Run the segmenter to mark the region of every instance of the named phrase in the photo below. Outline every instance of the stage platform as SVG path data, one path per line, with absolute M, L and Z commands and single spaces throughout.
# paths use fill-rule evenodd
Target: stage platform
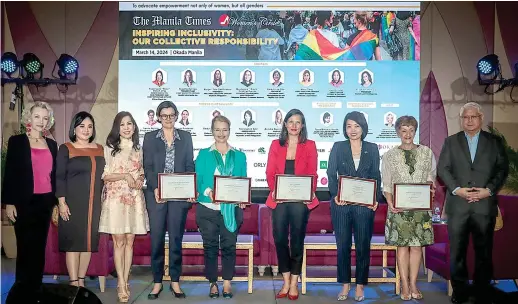
M 212 300 L 208 298 L 209 287 L 207 282 L 183 282 L 182 287 L 187 295 L 187 299 L 181 301 L 175 300 L 166 287 L 158 300 L 152 301 L 147 301 L 147 295 L 152 289 L 152 277 L 150 267 L 139 266 L 133 268 L 130 282 L 132 294 L 129 303 L 139 304 L 144 303 L 152 303 L 156 304 L 181 302 L 186 304 L 219 303 L 234 304 L 238 303 L 255 304 L 267 304 L 288 303 L 293 302 L 286 299 L 276 300 L 275 295 L 282 286 L 282 278 L 278 276 L 274 278 L 267 272 L 262 278 L 256 273 L 254 277 L 253 294 L 248 294 L 247 282 L 237 282 L 233 284 L 234 299 L 228 300 L 224 299 Z M 335 302 L 341 287 L 335 283 L 307 283 L 307 295 L 301 295 L 296 304 L 326 304 Z M 450 303 L 446 293 L 447 285 L 444 280 L 436 276 L 431 283 L 427 283 L 425 274 L 420 274 L 418 285 L 424 296 L 424 300 L 409 303 L 427 303 L 431 304 L 442 303 Z M 366 299 L 363 303 L 369 304 L 376 303 L 401 303 L 399 297 L 394 294 L 394 283 L 372 283 L 366 289 Z M 100 293 L 97 281 L 93 281 L 87 278 L 87 287 L 97 294 L 104 304 L 117 304 L 116 293 L 117 280 L 111 276 L 106 278 L 106 292 Z M 15 261 L 2 256 L 1 267 L 1 304 L 5 303 L 6 296 L 14 280 Z M 500 281 L 497 287 L 510 293 L 518 293 L 513 281 Z M 64 276 L 55 281 L 51 276 L 46 276 L 44 281 L 48 283 L 59 283 L 68 284 L 68 277 Z M 350 293 L 351 298 L 347 303 L 354 303 L 354 287 Z M 497 302 L 500 303 L 518 303 L 512 302 Z M 326 272 L 331 271 L 326 268 Z M 220 293 L 222 288 L 220 283 Z M 301 288 L 299 284 L 299 293 Z

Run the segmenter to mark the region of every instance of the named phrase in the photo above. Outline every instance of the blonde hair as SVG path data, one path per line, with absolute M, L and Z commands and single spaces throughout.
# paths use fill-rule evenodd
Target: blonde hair
M 28 107 L 26 107 L 23 111 L 21 121 L 23 125 L 27 126 L 31 121 L 31 116 L 35 108 L 39 108 L 47 110 L 49 114 L 49 119 L 46 126 L 44 127 L 44 131 L 47 131 L 51 129 L 54 124 L 54 113 L 52 107 L 46 102 L 40 101 L 36 101 L 32 106 Z
M 230 120 L 226 117 L 222 115 L 220 115 L 215 117 L 212 120 L 211 127 L 211 131 L 214 131 L 214 126 L 216 122 L 220 122 L 227 123 L 227 124 L 230 130 L 231 123 Z

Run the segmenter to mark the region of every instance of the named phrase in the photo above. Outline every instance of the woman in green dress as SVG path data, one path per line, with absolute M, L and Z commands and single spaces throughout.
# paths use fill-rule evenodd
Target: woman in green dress
M 246 205 L 240 204 L 238 208 L 234 203 L 222 204 L 214 202 L 214 176 L 219 175 L 239 177 L 247 177 L 246 154 L 228 145 L 228 140 L 230 133 L 230 121 L 225 117 L 220 115 L 213 118 L 211 128 L 215 141 L 209 148 L 201 149 L 196 160 L 197 188 L 199 192 L 199 204 L 196 211 L 196 221 L 203 239 L 205 274 L 210 284 L 209 298 L 219 298 L 219 291 L 217 283 L 218 277 L 218 252 L 221 247 L 222 276 L 223 280 L 223 298 L 232 298 L 231 281 L 235 273 L 237 235 L 243 220 L 243 209 Z
M 434 183 L 436 175 L 436 162 L 432 150 L 426 146 L 414 144 L 414 139 L 418 126 L 416 119 L 411 116 L 401 116 L 395 123 L 396 130 L 401 140 L 401 145 L 391 149 L 384 154 L 382 162 L 382 175 L 383 191 L 389 206 L 385 228 L 385 238 L 386 244 L 398 247 L 397 254 L 398 266 L 401 278 L 401 299 L 407 301 L 413 299 L 422 299 L 423 295 L 417 288 L 416 283 L 422 255 L 422 247 L 433 244 L 434 240 L 431 211 L 403 211 L 395 208 L 392 192 L 394 183 Z M 432 190 L 432 197 L 435 191 Z

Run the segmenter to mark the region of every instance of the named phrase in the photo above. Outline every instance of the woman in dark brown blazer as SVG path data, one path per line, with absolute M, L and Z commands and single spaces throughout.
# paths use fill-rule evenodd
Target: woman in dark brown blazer
M 57 148 L 57 143 L 46 136 L 54 121 L 52 108 L 46 102 L 37 102 L 24 113 L 22 120 L 27 129 L 26 133 L 9 137 L 2 191 L 2 203 L 6 205 L 6 215 L 14 224 L 17 243 L 16 276 L 15 282 L 6 301 L 8 303 L 36 303 L 40 293 L 45 262 L 45 251 L 48 231 L 53 207 L 58 203 L 55 194 L 55 175 Z

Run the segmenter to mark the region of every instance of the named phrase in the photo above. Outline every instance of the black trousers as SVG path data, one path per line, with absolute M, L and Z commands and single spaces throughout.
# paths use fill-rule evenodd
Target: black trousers
M 272 215 L 273 235 L 277 253 L 279 273 L 290 273 L 293 275 L 300 275 L 302 266 L 303 256 L 303 249 L 306 232 L 306 228 L 309 215 L 309 209 L 305 204 L 296 202 L 295 203 L 288 202 L 277 204 L 276 208 L 272 210 Z
M 448 214 L 448 232 L 450 244 L 450 266 L 453 291 L 460 297 L 466 297 L 468 294 L 468 272 L 466 258 L 470 235 L 471 233 L 475 254 L 475 265 L 474 282 L 477 300 L 482 300 L 491 294 L 491 287 L 490 283 L 493 273 L 492 253 L 493 247 L 493 237 L 496 220 L 495 216 L 484 215 L 471 213 L 465 213 L 463 214 Z
M 45 263 L 45 251 L 49 227 L 53 208 L 56 202 L 55 194 L 50 193 L 45 194 L 34 194 L 28 203 L 16 207 L 17 211 L 17 217 L 14 226 L 16 236 L 17 248 L 16 271 L 16 278 L 9 299 L 11 303 L 25 303 L 21 301 L 34 302 L 41 287 L 43 274 Z
M 331 211 L 333 227 L 335 231 L 335 236 L 337 244 L 337 280 L 339 283 L 346 284 L 351 282 L 351 258 L 352 236 L 354 231 L 354 235 L 356 258 L 356 284 L 368 285 L 368 281 L 370 261 L 370 248 L 373 231 L 375 212 L 366 207 L 352 205 L 340 206 L 336 204 L 331 199 Z
M 163 203 L 156 203 L 154 197 L 154 193 L 150 191 L 146 191 L 146 202 L 150 223 L 151 245 L 151 263 L 154 283 L 161 283 L 164 275 L 164 255 L 165 241 L 166 223 L 169 237 L 169 274 L 172 282 L 179 282 L 182 270 L 182 243 L 188 210 L 192 207 L 192 204 L 184 201 L 170 201 Z
M 199 228 L 203 240 L 205 272 L 206 278 L 212 283 L 217 282 L 218 276 L 218 257 L 219 249 L 221 249 L 222 276 L 223 280 L 232 280 L 235 274 L 236 254 L 236 245 L 238 232 L 243 220 L 243 212 L 241 208 L 237 207 L 235 209 L 237 228 L 235 232 L 230 232 L 225 226 L 222 214 L 219 210 L 214 210 L 199 204 L 196 210 L 196 222 Z

